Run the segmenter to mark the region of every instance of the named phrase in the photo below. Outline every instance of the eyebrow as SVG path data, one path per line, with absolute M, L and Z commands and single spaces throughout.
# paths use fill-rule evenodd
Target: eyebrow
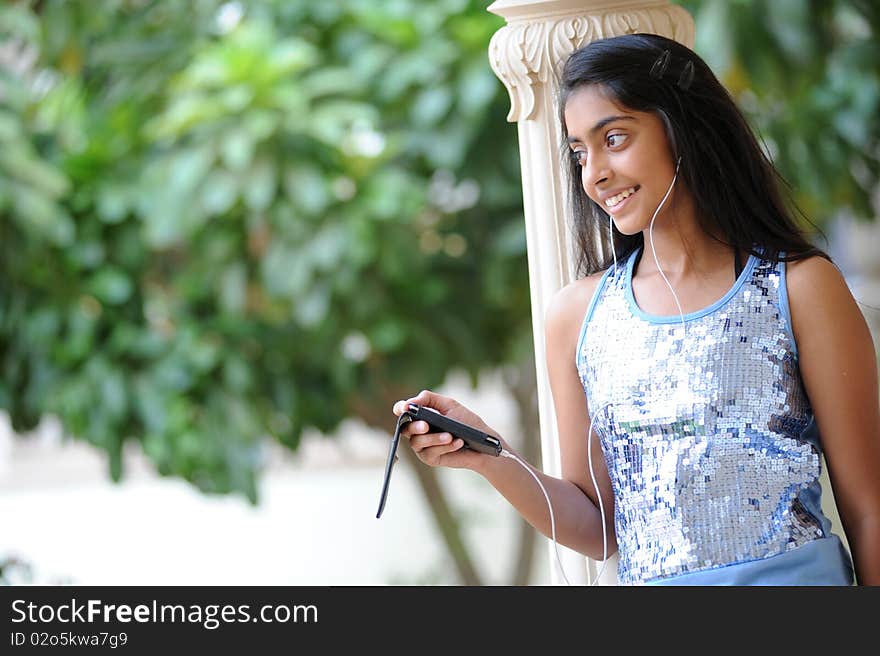
M 635 120 L 635 116 L 615 115 L 603 118 L 596 123 L 589 131 L 590 135 L 594 134 L 610 123 L 620 120 Z M 581 140 L 575 137 L 569 136 L 567 140 L 570 143 L 578 142 Z

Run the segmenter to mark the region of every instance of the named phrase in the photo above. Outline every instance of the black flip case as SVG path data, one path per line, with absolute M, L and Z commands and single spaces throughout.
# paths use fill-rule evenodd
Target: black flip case
M 502 449 L 500 441 L 496 438 L 472 427 L 457 421 L 428 408 L 410 403 L 407 412 L 414 420 L 426 421 L 431 427 L 431 432 L 447 432 L 463 440 L 467 448 L 494 456 L 499 456 Z

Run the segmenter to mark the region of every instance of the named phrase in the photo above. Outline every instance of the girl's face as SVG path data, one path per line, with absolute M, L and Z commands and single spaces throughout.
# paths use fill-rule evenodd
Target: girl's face
M 647 229 L 652 217 L 671 183 L 675 170 L 671 148 L 661 119 L 654 114 L 635 111 L 623 108 L 609 100 L 599 86 L 583 86 L 571 93 L 565 105 L 564 114 L 570 148 L 580 167 L 582 184 L 587 195 L 611 216 L 620 232 L 630 235 Z M 657 224 L 674 203 L 676 190 L 681 184 L 677 181 L 675 187 L 657 217 Z

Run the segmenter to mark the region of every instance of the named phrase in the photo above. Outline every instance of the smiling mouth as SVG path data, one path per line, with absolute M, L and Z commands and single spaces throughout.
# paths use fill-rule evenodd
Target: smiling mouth
M 604 203 L 608 210 L 612 210 L 616 208 L 620 205 L 627 199 L 636 193 L 640 189 L 640 185 L 636 185 L 612 197 L 605 200 Z

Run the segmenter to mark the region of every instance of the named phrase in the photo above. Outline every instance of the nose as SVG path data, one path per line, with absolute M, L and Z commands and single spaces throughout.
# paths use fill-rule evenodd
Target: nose
M 588 194 L 596 188 L 609 180 L 611 173 L 608 167 L 608 159 L 601 153 L 596 153 L 589 157 L 588 156 L 586 164 L 582 167 L 582 183 Z

